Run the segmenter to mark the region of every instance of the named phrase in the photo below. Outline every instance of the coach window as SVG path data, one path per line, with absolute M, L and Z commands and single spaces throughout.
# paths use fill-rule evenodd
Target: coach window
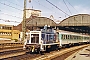
M 85 37 L 85 40 L 87 40 L 87 37 Z
M 72 39 L 72 36 L 70 34 L 70 39 Z
M 67 39 L 67 35 L 65 35 L 65 39 Z
M 81 36 L 79 36 L 79 39 L 81 39 Z
M 78 40 L 78 35 L 77 38 Z
M 67 39 L 67 35 L 65 35 L 65 39 Z
M 77 36 L 75 36 L 75 41 L 77 38 Z
M 73 36 L 74 41 L 75 40 L 75 36 Z
M 78 35 L 77 38 L 78 40 Z
M 63 33 L 61 39 L 64 39 L 64 36 Z
M 67 39 L 69 39 L 69 35 L 67 35 Z
M 76 38 L 77 40 L 77 35 Z
M 65 35 L 63 35 L 63 39 L 65 39 Z
M 68 39 L 68 35 L 66 35 L 66 39 Z
M 69 39 L 69 35 L 67 35 L 67 39 Z
M 75 37 L 74 35 L 74 39 L 75 41 Z
M 77 36 L 74 38 L 77 39 Z
M 76 39 L 78 39 L 78 36 L 76 36 Z
M 75 40 L 75 36 L 73 36 L 73 40 Z
M 69 39 L 69 35 L 67 35 L 67 39 Z
M 63 35 L 63 39 L 65 39 L 65 35 Z
M 67 35 L 65 35 L 65 39 L 67 39 Z
M 73 36 L 73 40 L 75 40 L 75 36 Z
M 64 39 L 66 39 L 66 35 L 64 35 Z
M 67 39 L 67 35 L 65 35 L 65 39 Z
M 66 37 L 67 36 L 63 35 L 64 38 L 62 39 L 66 39 Z
M 80 39 L 80 36 L 77 37 Z
M 71 34 L 71 39 L 73 39 L 73 36 Z
M 73 34 L 71 37 L 73 41 Z

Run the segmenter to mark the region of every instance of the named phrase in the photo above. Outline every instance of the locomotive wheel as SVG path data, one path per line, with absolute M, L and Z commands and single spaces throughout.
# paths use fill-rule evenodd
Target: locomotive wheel
M 38 54 L 42 53 L 40 52 L 40 48 L 37 49 L 37 54 Z

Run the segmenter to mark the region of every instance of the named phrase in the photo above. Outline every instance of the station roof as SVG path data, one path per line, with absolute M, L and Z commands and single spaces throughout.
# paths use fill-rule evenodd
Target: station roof
M 89 34 L 88 33 L 90 34 L 90 15 L 88 14 L 77 14 L 79 15 L 74 15 L 67 18 L 63 20 L 58 24 L 57 24 L 52 20 L 50 18 L 44 17 L 31 17 L 26 20 L 26 26 L 29 27 L 30 30 L 32 27 L 42 27 L 46 25 L 53 27 L 57 27 L 62 30 L 70 31 L 74 32 L 83 33 Z M 21 23 L 22 23 L 22 22 L 21 21 Z M 20 28 L 21 28 L 21 27 L 20 26 Z
M 62 21 L 57 25 L 59 29 L 69 31 L 80 33 L 85 34 L 90 34 L 90 15 L 88 14 L 77 14 L 79 15 L 74 15 L 67 18 Z
M 26 26 L 46 26 L 44 25 L 52 26 L 56 26 L 56 23 L 52 20 L 48 18 L 44 17 L 35 17 L 31 19 L 28 19 L 26 22 Z
M 67 18 L 63 20 L 58 24 L 57 24 L 52 20 L 50 18 L 44 17 L 39 17 L 29 18 L 26 22 L 26 26 L 33 26 L 31 25 L 36 26 L 43 26 L 47 25 L 52 26 L 90 26 L 90 15 L 88 14 L 77 14 L 79 15 L 74 15 Z
M 71 16 L 65 19 L 58 24 L 58 26 L 90 26 L 90 15 L 88 14 L 80 14 L 72 16 Z

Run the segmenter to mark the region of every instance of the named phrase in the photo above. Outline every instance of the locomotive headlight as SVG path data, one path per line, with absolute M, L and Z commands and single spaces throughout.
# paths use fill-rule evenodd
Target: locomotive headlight
M 33 35 L 30 36 L 33 37 Z
M 49 48 L 52 46 L 48 45 L 48 49 Z
M 43 41 L 41 39 L 41 44 L 43 44 Z
M 32 50 L 33 53 L 35 48 L 35 47 L 33 45 Z

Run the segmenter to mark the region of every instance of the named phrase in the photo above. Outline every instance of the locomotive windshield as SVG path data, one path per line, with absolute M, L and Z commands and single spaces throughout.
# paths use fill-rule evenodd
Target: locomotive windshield
M 31 34 L 31 43 L 39 43 L 39 34 Z
M 44 43 L 51 43 L 55 41 L 55 34 L 46 33 L 42 33 L 42 39 Z
M 42 28 L 42 36 L 41 34 L 43 42 L 46 43 L 51 43 L 55 42 L 55 35 L 56 37 L 55 30 L 53 28 L 45 26 L 43 30 Z

